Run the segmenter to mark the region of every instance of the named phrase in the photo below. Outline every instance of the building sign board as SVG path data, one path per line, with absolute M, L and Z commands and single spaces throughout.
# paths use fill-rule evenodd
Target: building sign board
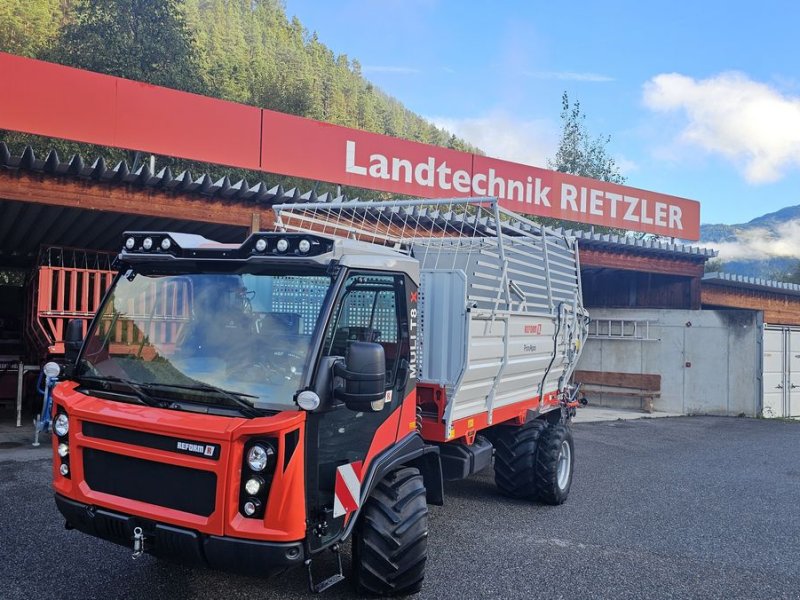
M 634 188 L 354 129 L 31 59 L 0 53 L 0 78 L 4 89 L 0 97 L 0 129 L 10 130 L 153 153 L 424 198 L 497 196 L 504 207 L 520 213 L 658 234 L 690 240 L 699 240 L 700 206 L 696 201 Z

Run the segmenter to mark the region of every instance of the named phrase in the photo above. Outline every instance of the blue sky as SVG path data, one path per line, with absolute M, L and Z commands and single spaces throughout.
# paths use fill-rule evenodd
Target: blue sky
M 546 158 L 553 156 L 558 142 L 562 91 L 581 102 L 592 135 L 611 134 L 610 152 L 619 162 L 629 185 L 700 201 L 703 223 L 740 223 L 783 207 L 800 204 L 800 2 L 767 0 L 757 2 L 686 0 L 527 1 L 383 0 L 285 0 L 288 16 L 296 15 L 334 51 L 359 60 L 367 78 L 417 112 L 480 146 L 491 156 L 544 167 Z

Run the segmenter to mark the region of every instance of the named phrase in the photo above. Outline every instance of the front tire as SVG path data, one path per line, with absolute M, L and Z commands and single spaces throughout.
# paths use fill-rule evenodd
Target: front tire
M 378 484 L 364 505 L 353 535 L 353 576 L 356 587 L 361 591 L 380 596 L 406 595 L 418 592 L 422 586 L 427 555 L 427 538 L 428 534 L 426 493 L 422 476 L 417 468 L 404 467 L 390 473 Z
M 552 505 L 562 504 L 568 497 L 572 481 L 574 466 L 574 444 L 571 429 L 568 425 L 559 423 L 549 426 L 543 431 L 538 443 L 535 465 L 535 477 L 536 497 L 541 502 Z

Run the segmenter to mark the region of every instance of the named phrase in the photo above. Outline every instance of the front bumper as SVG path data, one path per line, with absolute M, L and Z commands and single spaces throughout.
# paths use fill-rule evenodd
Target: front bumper
M 128 547 L 133 549 L 134 527 L 141 527 L 145 535 L 144 549 L 147 553 L 187 564 L 264 577 L 304 563 L 304 550 L 302 542 L 277 543 L 203 534 L 189 529 L 177 527 L 77 502 L 56 493 L 55 500 L 58 508 L 70 526 L 90 535 Z

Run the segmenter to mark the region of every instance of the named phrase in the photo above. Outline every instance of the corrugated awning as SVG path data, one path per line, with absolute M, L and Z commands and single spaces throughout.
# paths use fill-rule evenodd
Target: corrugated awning
M 13 155 L 6 145 L 0 141 L 0 170 L 36 174 L 61 180 L 100 184 L 117 188 L 155 192 L 166 198 L 191 198 L 227 204 L 240 210 L 249 206 L 254 210 L 268 210 L 274 204 L 313 203 L 339 203 L 359 200 L 340 195 L 318 194 L 314 190 L 301 193 L 297 188 L 285 189 L 279 185 L 270 187 L 263 180 L 253 184 L 243 179 L 233 182 L 226 176 L 216 179 L 207 173 L 195 175 L 187 171 L 175 175 L 168 166 L 152 173 L 147 163 L 132 169 L 124 160 L 111 167 L 101 155 L 89 161 L 77 154 L 63 161 L 55 150 L 49 151 L 45 158 L 38 158 L 31 147 L 25 147 L 20 154 Z M 242 241 L 245 228 L 193 219 L 159 218 L 114 211 L 86 210 L 76 206 L 50 206 L 34 202 L 26 203 L 0 198 L 0 264 L 26 263 L 35 258 L 41 245 L 60 245 L 117 251 L 121 233 L 125 230 L 165 230 L 196 233 L 221 242 Z M 703 262 L 717 255 L 715 250 L 649 238 L 643 239 L 571 229 L 558 231 L 577 238 L 581 247 L 612 252 L 693 260 Z M 437 219 L 447 219 L 449 215 L 441 213 L 431 214 Z
M 771 280 L 721 272 L 705 274 L 702 280 L 704 284 L 718 285 L 735 288 L 779 293 L 786 295 L 793 295 L 800 296 L 800 285 L 792 283 Z

